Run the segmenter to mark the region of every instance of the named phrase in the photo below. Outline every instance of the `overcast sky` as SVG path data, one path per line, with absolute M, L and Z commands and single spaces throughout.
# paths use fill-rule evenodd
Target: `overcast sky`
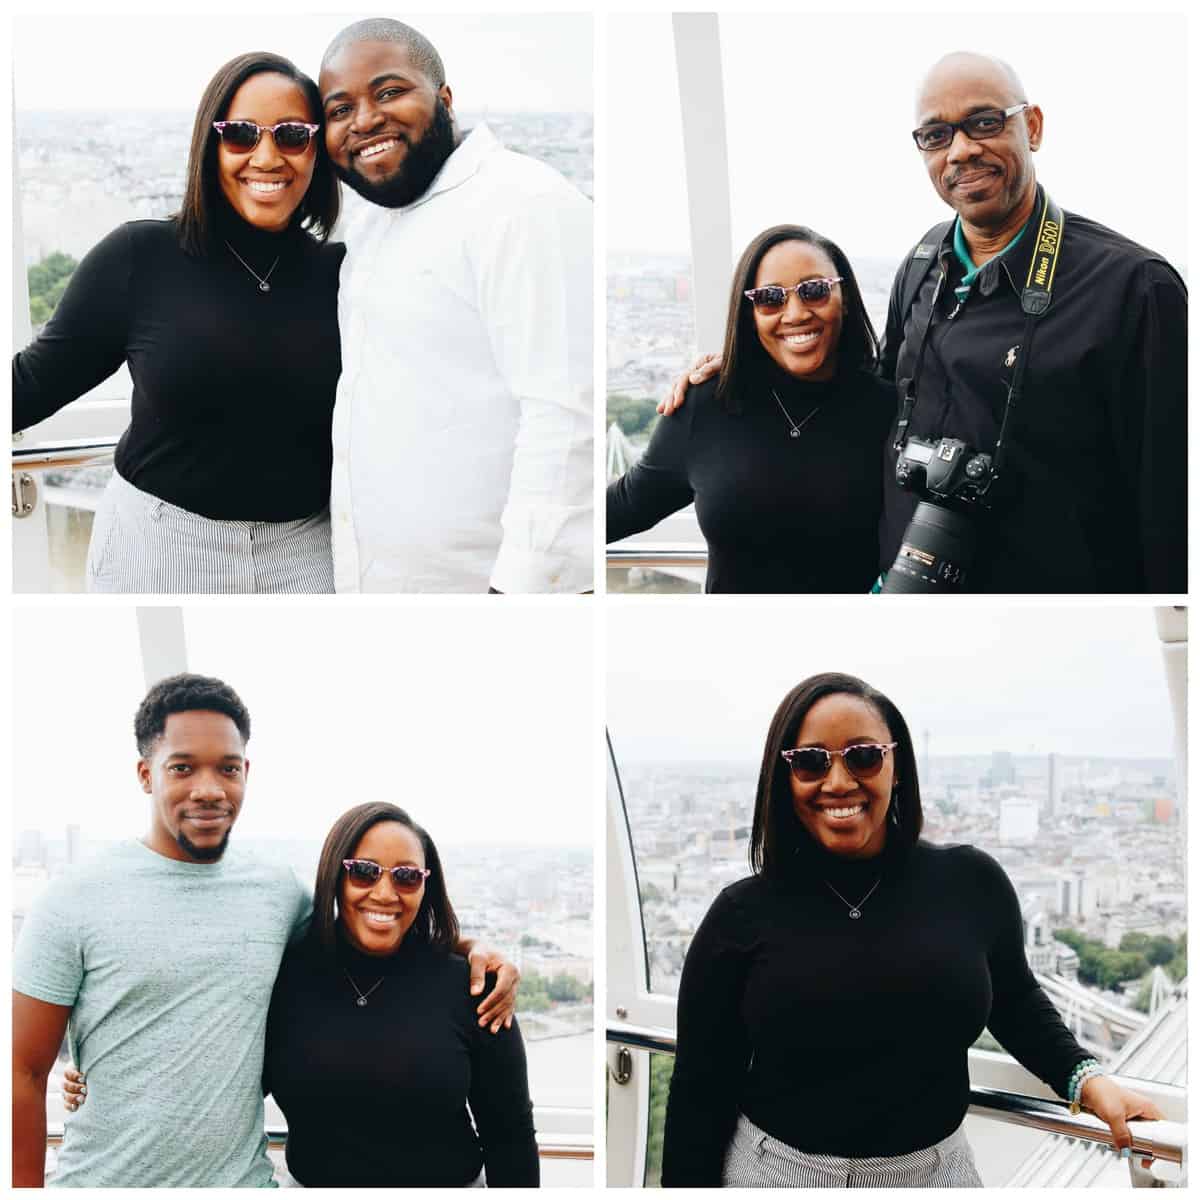
M 244 51 L 267 50 L 286 56 L 315 79 L 323 52 L 334 35 L 352 21 L 380 13 L 347 12 L 328 15 L 217 13 L 185 16 L 131 15 L 20 17 L 14 21 L 13 47 L 16 108 L 37 110 L 122 109 L 194 109 L 206 85 L 220 65 Z M 458 110 L 475 114 L 493 111 L 591 111 L 593 38 L 590 14 L 432 14 L 408 11 L 398 15 L 425 34 L 440 51 Z
M 1009 9 L 975 12 L 958 2 L 937 13 L 822 13 L 724 14 L 720 17 L 735 258 L 756 232 L 780 221 L 808 224 L 840 243 L 850 253 L 897 259 L 948 211 L 934 193 L 911 138 L 915 89 L 924 71 L 943 53 L 963 48 L 1009 59 L 1045 115 L 1044 148 L 1034 157 L 1039 178 L 1064 208 L 1084 214 L 1162 252 L 1177 265 L 1186 262 L 1187 120 L 1187 27 L 1181 14 L 1034 14 Z M 688 237 L 678 90 L 670 13 L 611 16 L 608 22 L 608 234 L 610 250 L 687 251 Z
M 896 702 L 918 742 L 928 729 L 932 755 L 1008 752 L 1168 758 L 1173 755 L 1173 726 L 1162 653 L 1153 614 L 1149 608 L 1035 607 L 964 602 L 895 604 L 868 597 L 849 602 L 733 606 L 698 597 L 692 603 L 613 603 L 608 614 L 608 721 L 618 759 L 758 762 L 771 716 L 788 689 L 812 673 L 833 670 L 859 675 Z
M 530 607 L 447 604 L 374 607 L 283 604 L 275 598 L 254 608 L 221 606 L 185 609 L 189 669 L 224 678 L 236 688 L 253 716 L 247 799 L 237 830 L 247 835 L 323 839 L 336 815 L 367 799 L 398 802 L 444 843 L 591 844 L 591 790 L 601 717 L 593 712 L 591 617 L 586 600 Z M 132 717 L 145 691 L 133 606 L 21 608 L 14 645 L 14 675 L 22 682 L 14 711 L 14 829 L 39 828 L 60 835 L 66 823 L 78 823 L 92 839 L 141 835 L 147 824 L 150 801 L 136 783 Z

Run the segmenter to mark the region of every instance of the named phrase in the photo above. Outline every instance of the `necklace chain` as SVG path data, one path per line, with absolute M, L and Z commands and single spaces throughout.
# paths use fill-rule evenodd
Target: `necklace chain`
M 790 438 L 798 438 L 801 430 L 816 414 L 821 408 L 820 403 L 798 424 L 792 419 L 776 390 L 772 388 L 772 394 L 778 406 L 791 428 L 789 434 Z
M 385 977 L 382 977 L 365 992 L 362 992 L 353 978 L 348 971 L 344 971 L 346 977 L 357 995 L 356 1005 L 360 1007 L 365 1007 L 368 1001 L 368 997 L 383 983 Z
M 882 875 L 875 882 L 870 889 L 860 900 L 857 904 L 851 904 L 828 880 L 824 881 L 829 889 L 847 906 L 849 918 L 857 920 L 861 917 L 861 910 L 863 906 L 882 882 Z
M 266 293 L 270 291 L 269 279 L 281 259 L 278 255 L 264 277 L 260 276 L 245 260 L 227 240 L 226 242 L 227 247 L 234 256 L 243 266 L 258 282 L 258 291 Z

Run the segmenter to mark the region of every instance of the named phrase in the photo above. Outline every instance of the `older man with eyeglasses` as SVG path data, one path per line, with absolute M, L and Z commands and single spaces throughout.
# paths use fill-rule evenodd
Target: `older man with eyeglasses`
M 884 506 L 880 530 L 880 564 L 886 591 L 1186 594 L 1187 588 L 1186 286 L 1165 258 L 1074 212 L 1062 212 L 1036 179 L 1033 157 L 1043 143 L 1044 119 L 1009 64 L 977 54 L 953 53 L 936 62 L 920 86 L 913 139 L 935 190 L 956 215 L 929 230 L 903 261 L 892 290 L 879 370 L 896 384 L 898 413 L 884 455 Z M 969 570 L 951 560 L 963 538 L 972 542 Z M 663 411 L 677 407 L 686 382 L 680 379 Z M 698 382 L 713 370 L 712 361 L 696 366 L 689 381 Z

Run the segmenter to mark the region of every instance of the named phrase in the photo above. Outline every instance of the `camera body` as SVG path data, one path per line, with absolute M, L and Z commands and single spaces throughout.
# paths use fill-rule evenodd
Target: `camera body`
M 961 439 L 945 438 L 933 442 L 910 436 L 899 449 L 894 476 L 899 487 L 914 492 L 921 498 L 882 590 L 884 594 L 954 593 L 965 590 L 976 543 L 975 521 L 980 511 L 987 508 L 990 489 L 996 478 L 991 455 L 978 452 Z
M 895 469 L 896 482 L 901 488 L 917 493 L 922 499 L 963 511 L 985 506 L 987 494 L 994 479 L 992 456 L 976 451 L 961 439 L 945 438 L 933 442 L 910 436 L 899 451 Z

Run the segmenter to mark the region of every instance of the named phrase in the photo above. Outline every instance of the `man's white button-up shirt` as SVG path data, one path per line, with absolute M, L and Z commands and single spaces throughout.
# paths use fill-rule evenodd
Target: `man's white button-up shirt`
M 580 592 L 592 586 L 592 205 L 550 166 L 505 149 L 486 126 L 477 126 L 452 153 L 426 194 L 400 210 L 365 204 L 345 225 L 346 256 L 341 273 L 339 312 L 343 365 L 334 414 L 332 505 L 336 591 L 509 592 Z

